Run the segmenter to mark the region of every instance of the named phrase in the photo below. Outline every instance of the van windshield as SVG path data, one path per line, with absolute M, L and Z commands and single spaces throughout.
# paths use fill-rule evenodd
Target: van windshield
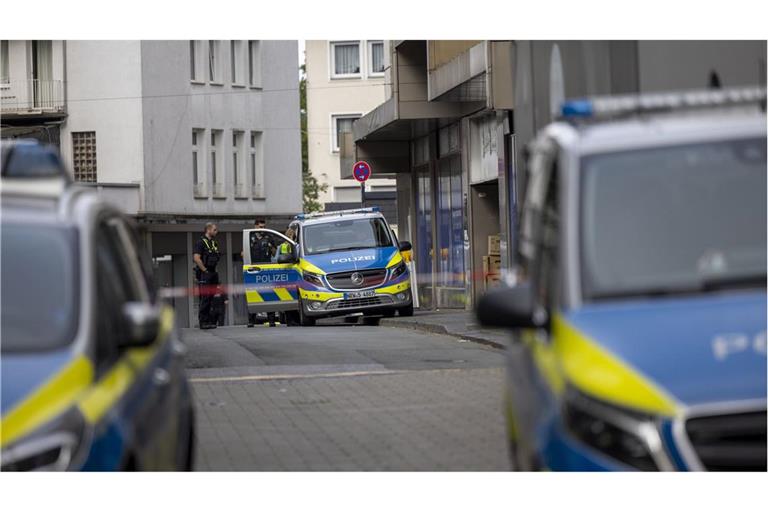
M 362 219 L 340 219 L 335 221 L 318 224 L 307 225 L 303 228 L 304 248 L 304 254 L 310 255 L 341 251 L 346 251 L 393 246 L 389 230 L 383 219 L 379 218 L 364 218 Z
M 4 223 L 0 232 L 1 254 L 2 299 L 1 318 L 3 352 L 24 352 L 56 349 L 71 343 L 76 333 L 79 313 L 78 286 L 77 231 L 69 227 Z
M 581 190 L 581 245 L 582 289 L 585 300 L 627 296 L 639 296 L 693 293 L 741 287 L 766 287 L 766 138 L 756 138 L 601 154 L 585 157 L 582 163 Z

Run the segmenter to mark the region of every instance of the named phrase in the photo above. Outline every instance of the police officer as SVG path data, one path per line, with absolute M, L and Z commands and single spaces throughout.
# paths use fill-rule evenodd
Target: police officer
M 292 246 L 293 245 L 286 241 L 279 245 L 278 254 L 292 254 Z M 295 241 L 295 232 L 293 228 L 289 227 L 285 232 L 285 236 L 290 239 Z
M 212 297 L 219 282 L 219 278 L 216 267 L 220 259 L 220 254 L 218 244 L 215 238 L 218 232 L 217 224 L 209 222 L 205 226 L 205 232 L 195 244 L 193 254 L 196 277 L 200 287 L 199 316 L 199 329 L 207 329 L 216 328 L 212 313 Z

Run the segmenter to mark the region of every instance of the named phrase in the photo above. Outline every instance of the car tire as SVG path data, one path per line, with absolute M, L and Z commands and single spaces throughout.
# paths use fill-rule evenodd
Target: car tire
M 413 316 L 414 312 L 414 308 L 412 304 L 409 305 L 398 309 L 398 315 L 401 317 L 409 317 Z
M 299 300 L 299 307 L 298 311 L 299 319 L 299 324 L 305 327 L 310 326 L 314 326 L 317 320 L 306 315 L 303 304 L 301 300 Z
M 383 312 L 383 317 L 387 318 L 391 318 L 395 316 L 396 312 L 397 311 L 393 309 L 391 310 L 387 310 Z
M 376 316 L 364 316 L 362 321 L 363 325 L 370 326 L 378 326 L 380 322 L 381 318 L 382 317 Z

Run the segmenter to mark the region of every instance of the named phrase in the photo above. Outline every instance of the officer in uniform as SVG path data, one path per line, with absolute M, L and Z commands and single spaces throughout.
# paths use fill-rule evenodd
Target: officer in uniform
M 205 226 L 204 235 L 195 243 L 193 254 L 196 278 L 200 287 L 199 316 L 199 329 L 207 329 L 216 328 L 216 324 L 213 318 L 212 305 L 212 298 L 217 287 L 220 283 L 216 267 L 220 259 L 220 253 L 215 237 L 218 232 L 216 224 L 208 222 Z

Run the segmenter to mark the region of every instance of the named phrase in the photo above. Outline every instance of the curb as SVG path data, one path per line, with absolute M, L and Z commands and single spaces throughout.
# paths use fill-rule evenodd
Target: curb
M 388 318 L 382 318 L 379 325 L 391 327 L 410 329 L 425 332 L 444 335 L 464 340 L 502 350 L 506 348 L 504 345 L 488 339 L 477 336 L 449 331 L 444 325 L 425 322 L 413 321 L 406 321 Z

